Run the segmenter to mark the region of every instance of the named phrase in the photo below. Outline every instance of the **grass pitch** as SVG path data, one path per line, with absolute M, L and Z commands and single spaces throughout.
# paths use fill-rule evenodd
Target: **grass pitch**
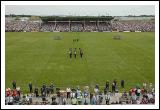
M 149 32 L 133 33 L 113 33 L 109 32 L 105 33 L 97 32 L 90 33 L 92 32 L 64 32 L 60 33 L 44 32 L 6 32 L 5 41 L 5 87 L 12 87 L 11 82 L 16 79 L 17 85 L 21 87 L 22 91 L 28 92 L 28 83 L 31 81 L 34 85 L 41 86 L 45 82 L 48 86 L 52 81 L 56 86 L 65 87 L 69 86 L 71 87 L 75 87 L 78 85 L 83 86 L 88 85 L 91 87 L 97 83 L 100 85 L 104 86 L 106 81 L 109 80 L 111 84 L 114 79 L 117 79 L 119 86 L 121 78 L 125 80 L 126 90 L 138 83 L 147 82 L 147 83 L 152 82 L 154 85 L 155 77 L 155 60 L 155 53 L 154 49 L 155 43 L 155 37 L 154 33 Z M 67 50 L 70 48 L 82 48 L 84 51 L 84 57 L 82 60 L 79 55 L 79 53 L 77 59 L 74 58 L 70 59 L 67 55 Z M 116 35 L 120 35 L 122 37 L 121 40 L 115 40 L 112 38 Z M 59 36 L 62 38 L 59 40 L 55 40 L 53 36 Z M 79 38 L 79 42 L 73 42 L 73 38 Z

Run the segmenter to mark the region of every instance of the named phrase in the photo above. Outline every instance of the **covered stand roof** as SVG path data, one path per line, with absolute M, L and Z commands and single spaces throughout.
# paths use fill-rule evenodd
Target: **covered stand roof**
M 64 17 L 56 16 L 46 16 L 44 17 L 45 16 L 41 17 L 41 19 L 43 22 L 56 21 L 109 21 L 113 19 L 115 17 L 109 16 L 68 16 Z

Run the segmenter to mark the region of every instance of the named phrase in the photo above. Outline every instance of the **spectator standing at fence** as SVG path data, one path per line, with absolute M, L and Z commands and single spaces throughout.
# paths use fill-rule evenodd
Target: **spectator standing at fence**
M 64 96 L 62 96 L 62 105 L 66 105 L 67 103 L 66 97 Z
M 42 87 L 44 91 L 46 88 L 46 86 L 44 82 Z
M 30 93 L 34 92 L 32 90 L 32 83 L 30 81 L 29 85 L 29 89 Z
M 13 89 L 16 89 L 16 81 L 14 79 L 12 83 Z
M 71 99 L 75 97 L 75 92 L 72 90 L 70 94 Z
M 71 104 L 73 105 L 77 105 L 77 103 L 78 103 L 76 98 L 75 97 L 71 99 Z
M 71 89 L 70 88 L 66 88 L 67 96 L 67 98 L 70 98 Z
M 95 105 L 97 104 L 97 99 L 95 94 L 94 93 L 92 100 L 92 104 Z
M 99 99 L 98 97 L 99 101 L 99 104 L 102 104 L 103 98 L 102 92 L 99 93 Z
M 109 81 L 107 81 L 105 85 L 104 91 L 104 95 L 105 94 L 109 92 Z
M 11 95 L 11 90 L 12 89 L 8 88 L 6 90 L 6 95 L 7 97 Z
M 57 105 L 56 98 L 55 96 L 52 96 L 52 101 L 51 105 Z
M 139 87 L 137 90 L 137 97 L 140 97 L 141 93 L 141 89 Z
M 32 97 L 30 93 L 29 98 L 29 104 L 32 104 Z
M 54 92 L 54 87 L 53 83 L 51 83 L 50 87 L 50 91 L 52 95 Z
M 121 86 L 124 90 L 124 80 L 121 80 Z
M 97 84 L 96 83 L 95 88 L 99 89 L 99 85 Z
M 45 95 L 47 91 L 45 83 L 43 83 L 42 88 L 42 95 L 44 91 Z
M 143 97 L 141 101 L 141 104 L 147 104 L 148 102 L 147 98 L 144 94 Z
M 107 105 L 109 105 L 110 99 L 110 95 L 107 93 L 105 96 L 105 100 Z
M 153 86 L 151 82 L 149 85 L 149 92 L 153 91 L 152 90 L 152 88 Z
M 46 100 L 46 95 L 44 91 L 42 94 L 42 100 L 44 104 Z
M 99 87 L 95 86 L 94 91 L 96 98 L 99 92 Z
M 15 89 L 14 88 L 12 96 L 15 97 L 17 96 L 17 90 Z
M 113 81 L 112 86 L 112 93 L 115 93 L 115 83 Z
M 7 99 L 7 104 L 9 105 L 13 105 L 14 98 L 12 97 L 14 96 L 9 96 Z
M 21 94 L 20 90 L 20 87 L 17 87 L 16 91 L 17 89 L 17 94 L 19 98 Z
M 113 81 L 115 85 L 116 87 L 117 85 L 117 80 L 115 78 L 114 81 Z
M 38 88 L 36 87 L 34 92 L 36 97 L 40 96 L 39 95 L 38 92 Z
M 47 96 L 50 96 L 50 87 L 46 87 L 46 92 Z
M 109 90 L 109 81 L 107 81 L 105 86 L 106 86 L 108 92 Z

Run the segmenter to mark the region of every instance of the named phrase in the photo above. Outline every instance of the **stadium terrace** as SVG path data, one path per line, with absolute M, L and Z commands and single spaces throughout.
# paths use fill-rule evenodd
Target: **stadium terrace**
M 41 16 L 43 17 L 38 17 L 38 20 L 28 19 L 23 19 L 15 17 L 6 17 L 5 24 L 5 31 L 8 32 L 110 32 L 117 31 L 122 32 L 126 31 L 131 32 L 154 32 L 155 30 L 155 26 L 154 19 L 140 20 L 126 20 L 116 19 L 115 17 L 109 16 L 102 16 L 98 17 L 92 16 L 68 16 L 64 17 L 56 16 L 45 16 L 47 17 Z

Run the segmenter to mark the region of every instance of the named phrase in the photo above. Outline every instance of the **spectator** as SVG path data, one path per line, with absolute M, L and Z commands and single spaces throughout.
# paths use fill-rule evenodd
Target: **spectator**
M 124 80 L 121 80 L 121 87 L 124 88 Z
M 137 97 L 140 97 L 141 93 L 141 89 L 139 87 L 137 90 Z
M 42 100 L 44 104 L 46 100 L 46 95 L 44 91 L 43 91 L 42 96 Z
M 106 87 L 105 85 L 107 92 L 109 92 L 109 81 L 107 81 L 106 83 Z
M 35 91 L 35 96 L 38 97 L 39 96 L 38 92 L 38 88 L 36 86 L 34 93 Z
M 14 88 L 12 96 L 15 97 L 17 96 L 17 90 L 15 89 Z
M 55 93 L 54 92 L 54 87 L 53 83 L 51 83 L 50 88 L 51 94 Z
M 43 93 L 45 90 L 46 92 L 46 87 L 45 83 L 43 83 L 42 88 Z
M 16 89 L 16 83 L 15 79 L 12 83 L 13 87 L 13 89 Z
M 149 85 L 149 92 L 153 91 L 152 90 L 152 88 L 153 86 L 151 82 Z
M 62 101 L 62 105 L 66 105 L 67 101 L 66 103 L 66 97 L 63 96 Z
M 126 91 L 125 91 L 122 96 L 122 97 L 127 98 L 127 94 Z
M 20 91 L 20 87 L 17 87 L 16 91 L 17 89 L 17 94 L 19 98 L 21 94 Z
M 52 101 L 51 105 L 57 105 L 56 98 L 55 96 L 52 96 Z
M 32 83 L 30 81 L 29 85 L 29 89 L 30 93 L 34 92 L 32 90 Z
M 84 100 L 86 101 L 84 101 L 84 105 L 88 105 L 87 100 L 86 96 Z
M 29 104 L 32 104 L 32 97 L 33 96 L 29 95 Z
M 132 104 L 136 104 L 136 101 L 137 97 L 134 91 L 132 94 L 131 100 L 132 98 Z
M 97 104 L 97 100 L 96 95 L 93 95 L 92 100 L 91 98 L 92 105 L 96 105 Z
M 70 88 L 66 88 L 67 96 L 67 98 L 70 98 L 71 89 Z
M 76 98 L 75 97 L 71 99 L 71 104 L 73 105 L 77 105 L 77 103 L 78 103 Z
M 9 96 L 7 100 L 8 105 L 13 105 L 14 98 L 12 97 L 14 96 Z
M 99 93 L 99 86 L 95 86 L 94 91 L 96 98 Z
M 145 90 L 141 89 L 137 86 L 136 88 L 131 88 L 129 91 L 129 98 L 126 91 L 123 93 L 121 97 L 119 97 L 119 93 L 114 95 L 115 96 L 110 95 L 110 93 L 103 94 L 103 93 L 99 91 L 99 87 L 97 84 L 94 89 L 94 94 L 90 93 L 89 91 L 89 87 L 87 86 L 85 86 L 83 94 L 82 93 L 79 87 L 77 87 L 77 90 L 68 88 L 67 87 L 66 91 L 60 90 L 60 88 L 56 88 L 56 90 L 57 96 L 49 97 L 48 98 L 47 96 L 48 100 L 46 100 L 46 94 L 44 90 L 42 93 L 42 103 L 39 102 L 39 98 L 36 98 L 39 96 L 38 93 L 38 88 L 36 87 L 34 91 L 36 97 L 34 97 L 34 99 L 31 95 L 27 95 L 21 94 L 24 95 L 22 101 L 20 98 L 20 87 L 16 87 L 18 88 L 12 90 L 9 88 L 6 89 L 6 96 L 5 101 L 6 105 L 9 104 L 15 105 L 19 103 L 19 101 L 20 101 L 22 105 L 29 104 L 49 104 L 49 103 L 54 105 L 59 104 L 65 105 L 67 104 L 80 105 L 82 104 L 87 105 L 89 104 L 94 105 L 98 105 L 103 104 L 103 96 L 105 101 L 106 105 L 111 104 L 120 104 L 117 102 L 120 102 L 122 104 L 154 104 L 155 102 L 155 92 L 153 87 L 152 86 L 152 91 L 147 91 L 147 90 L 151 88 L 147 88 L 146 93 Z M 66 99 L 67 97 L 67 90 L 68 92 L 70 91 L 70 96 L 68 93 L 68 97 L 71 97 L 71 101 L 70 99 Z M 53 99 L 51 101 L 51 103 L 49 98 Z M 47 90 L 48 86 L 47 88 L 46 86 L 46 92 Z M 43 85 L 42 88 L 44 88 Z M 115 90 L 113 89 L 112 89 L 113 91 Z M 114 86 L 114 81 L 113 84 Z M 19 94 L 18 92 L 19 90 Z M 36 102 L 38 103 L 35 103 Z
M 140 98 L 138 96 L 137 98 L 136 102 L 137 100 L 136 104 L 140 104 L 141 102 L 140 103 Z
M 71 99 L 77 96 L 74 95 L 76 95 L 75 92 L 75 90 L 73 88 L 70 94 L 71 98 Z
M 115 78 L 114 81 L 113 81 L 116 88 L 117 84 L 117 80 Z
M 31 103 L 29 102 L 29 98 L 30 98 L 28 94 L 26 96 L 26 100 L 27 104 Z
M 133 89 L 131 87 L 129 91 L 129 96 L 133 95 L 132 94 Z
M 46 87 L 46 92 L 47 96 L 50 96 L 50 87 Z
M 105 96 L 105 100 L 107 105 L 109 105 L 110 101 L 110 95 L 107 93 Z
M 102 93 L 99 93 L 99 104 L 102 104 L 103 100 L 103 96 Z
M 112 93 L 115 93 L 115 86 L 116 86 L 114 82 L 112 84 Z
M 147 84 L 145 83 L 143 83 L 143 88 L 146 89 Z
M 8 88 L 6 90 L 6 95 L 7 97 L 11 95 L 11 90 L 12 89 Z
M 141 104 L 147 104 L 148 103 L 147 98 L 144 94 L 141 102 Z
M 56 93 L 58 98 L 60 98 L 60 88 L 56 88 Z

